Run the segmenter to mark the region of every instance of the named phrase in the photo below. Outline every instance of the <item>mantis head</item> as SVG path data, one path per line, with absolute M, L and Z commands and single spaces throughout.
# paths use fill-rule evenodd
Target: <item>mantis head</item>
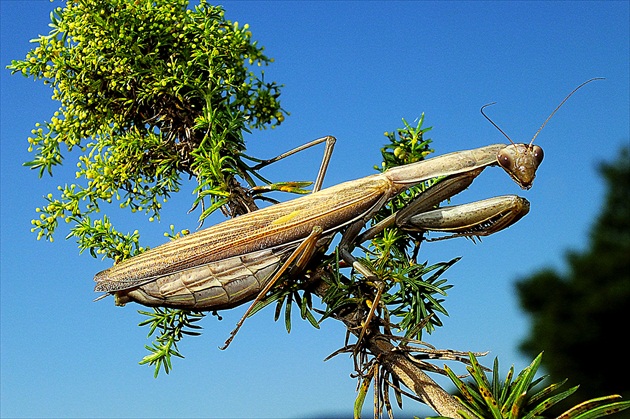
M 508 135 L 484 113 L 483 109 L 497 102 L 493 102 L 485 105 L 481 108 L 482 115 L 487 119 L 510 141 L 511 145 L 507 146 L 498 153 L 497 158 L 498 163 L 522 189 L 530 189 L 534 180 L 537 169 L 543 160 L 544 154 L 541 147 L 533 144 L 536 137 L 551 118 L 569 98 L 578 90 L 585 85 L 593 81 L 604 79 L 600 77 L 590 79 L 576 87 L 570 94 L 565 97 L 544 122 L 535 134 L 529 144 L 515 144 Z
M 543 159 L 544 155 L 542 148 L 537 145 L 529 144 L 516 144 L 512 143 L 500 151 L 497 156 L 497 160 L 499 164 L 522 189 L 530 189 L 536 174 L 536 171 Z

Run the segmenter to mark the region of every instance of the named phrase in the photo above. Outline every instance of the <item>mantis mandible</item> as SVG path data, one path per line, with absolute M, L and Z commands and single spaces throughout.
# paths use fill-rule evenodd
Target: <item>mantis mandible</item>
M 500 165 L 523 190 L 531 188 L 537 169 L 543 158 L 543 149 L 532 143 L 540 131 L 567 99 L 591 79 L 574 89 L 549 116 L 528 144 L 516 144 L 488 118 L 509 140 L 511 144 L 497 144 L 448 154 L 390 169 L 384 172 L 318 190 L 323 174 L 319 175 L 312 194 L 274 205 L 237 217 L 154 248 L 96 274 L 95 291 L 114 295 L 117 306 L 132 301 L 145 305 L 198 310 L 218 310 L 237 306 L 257 295 L 255 302 L 259 301 L 282 275 L 303 269 L 318 249 L 328 245 L 333 235 L 344 230 L 339 246 L 341 258 L 365 277 L 373 277 L 372 273 L 352 256 L 352 250 L 359 240 L 366 239 L 359 234 L 372 216 L 393 197 L 410 187 L 436 177 L 446 177 L 455 185 L 440 201 L 466 188 L 486 167 Z M 417 201 L 390 221 L 406 228 L 433 229 L 433 222 L 424 227 L 420 225 L 428 210 L 415 207 Z M 484 235 L 483 223 L 471 223 L 478 233 L 465 232 L 466 228 L 459 220 L 461 235 Z M 252 309 L 252 304 L 226 342 L 228 345 Z M 332 136 L 320 140 L 334 145 Z

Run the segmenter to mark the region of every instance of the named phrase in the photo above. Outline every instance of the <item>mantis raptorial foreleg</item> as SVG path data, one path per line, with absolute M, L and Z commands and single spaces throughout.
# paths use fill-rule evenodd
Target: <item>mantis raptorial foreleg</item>
M 421 232 L 437 232 L 450 233 L 450 235 L 436 238 L 424 238 L 428 241 L 442 240 L 453 237 L 465 237 L 474 238 L 493 234 L 510 226 L 522 218 L 529 210 L 529 202 L 524 198 L 514 195 L 499 196 L 475 202 L 447 207 L 434 208 L 440 203 L 451 198 L 471 185 L 477 173 L 473 172 L 466 174 L 445 179 L 424 191 L 419 197 L 412 201 L 404 208 L 386 218 L 358 236 L 356 242 L 362 243 L 372 239 L 386 228 L 395 226 L 406 231 Z
M 426 238 L 427 241 L 435 241 L 458 237 L 468 237 L 473 239 L 493 234 L 514 224 L 529 212 L 530 204 L 526 199 L 515 195 L 503 195 L 467 204 L 439 208 L 434 210 L 412 215 L 398 226 L 404 230 L 409 231 L 450 233 L 450 235 L 434 238 Z

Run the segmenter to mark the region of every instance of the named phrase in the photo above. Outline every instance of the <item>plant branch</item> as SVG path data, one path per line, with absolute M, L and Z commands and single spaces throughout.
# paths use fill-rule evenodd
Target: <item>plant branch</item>
M 410 358 L 409 352 L 399 350 L 397 346 L 392 343 L 391 338 L 380 331 L 378 326 L 372 325 L 368 330 L 360 344 L 372 354 L 384 368 L 418 396 L 422 401 L 440 415 L 453 418 L 461 418 L 458 412 L 463 410 L 470 414 L 457 400 L 442 388 L 424 372 L 419 364 Z M 367 314 L 361 312 L 347 307 L 342 314 L 336 314 L 331 317 L 344 323 L 348 331 L 358 337 L 364 321 L 366 320 Z M 322 268 L 312 275 L 313 292 L 321 298 L 325 296 L 329 285 L 321 278 L 327 274 Z

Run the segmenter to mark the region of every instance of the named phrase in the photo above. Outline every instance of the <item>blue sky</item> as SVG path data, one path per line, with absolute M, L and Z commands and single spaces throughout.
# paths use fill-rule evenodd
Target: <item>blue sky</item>
M 527 141 L 564 96 L 582 82 L 597 75 L 608 79 L 588 85 L 569 100 L 537 138 L 546 155 L 532 190 L 523 192 L 498 168 L 487 169 L 456 203 L 506 194 L 522 194 L 532 203 L 531 212 L 518 224 L 476 245 L 465 239 L 426 244 L 419 259 L 436 262 L 464 256 L 446 275 L 454 285 L 446 304 L 450 314 L 442 329 L 424 338 L 436 347 L 491 352 L 487 364 L 497 355 L 505 368 L 512 364 L 521 369 L 529 362 L 518 353 L 517 344 L 528 334 L 528 321 L 518 307 L 514 281 L 546 266 L 563 270 L 566 251 L 585 248 L 589 227 L 600 208 L 604 189 L 596 169 L 599 162 L 614 159 L 621 145 L 629 143 L 629 2 L 223 2 L 229 19 L 250 24 L 254 37 L 276 61 L 266 69 L 266 78 L 284 84 L 282 104 L 291 114 L 280 128 L 247 136 L 250 154 L 266 158 L 325 134 L 339 138 L 324 186 L 372 174 L 385 138 L 383 132 L 401 127 L 401 117 L 413 122 L 424 111 L 437 154 L 504 142 L 503 136 L 478 113 L 483 103 L 499 102 L 487 112 L 516 141 Z M 320 331 L 296 320 L 289 335 L 281 323 L 273 323 L 273 310 L 267 309 L 248 321 L 228 351 L 218 349 L 245 308 L 223 313 L 223 322 L 207 316 L 202 337 L 185 339 L 180 347 L 187 359 L 174 361 L 174 372 L 154 380 L 151 368 L 136 364 L 145 354 L 146 330 L 138 327 L 140 306 L 115 307 L 111 298 L 94 303 L 93 275 L 111 264 L 79 253 L 74 242 L 62 239 L 68 231 L 60 231 L 54 243 L 38 242 L 30 231 L 30 221 L 46 193 L 55 191 L 56 185 L 73 181 L 75 155 L 66 157 L 66 167 L 43 179 L 20 164 L 29 159 L 26 140 L 35 123 L 49 118 L 57 107 L 48 88 L 3 69 L 13 59 L 22 59 L 31 45 L 28 40 L 48 31 L 49 12 L 59 4 L 45 1 L 1 1 L 1 105 L 1 417 L 311 417 L 351 413 L 355 387 L 350 359 L 341 356 L 323 363 L 324 358 L 343 344 L 344 329 L 333 321 L 324 322 Z M 157 246 L 171 223 L 178 229 L 195 228 L 195 216 L 185 214 L 193 198 L 185 192 L 166 209 L 161 222 L 149 224 L 139 216 L 113 214 L 128 230 L 140 229 L 145 245 Z M 322 150 L 312 150 L 278 164 L 267 172 L 273 179 L 314 179 Z M 418 415 L 430 413 L 408 399 L 405 412 Z

